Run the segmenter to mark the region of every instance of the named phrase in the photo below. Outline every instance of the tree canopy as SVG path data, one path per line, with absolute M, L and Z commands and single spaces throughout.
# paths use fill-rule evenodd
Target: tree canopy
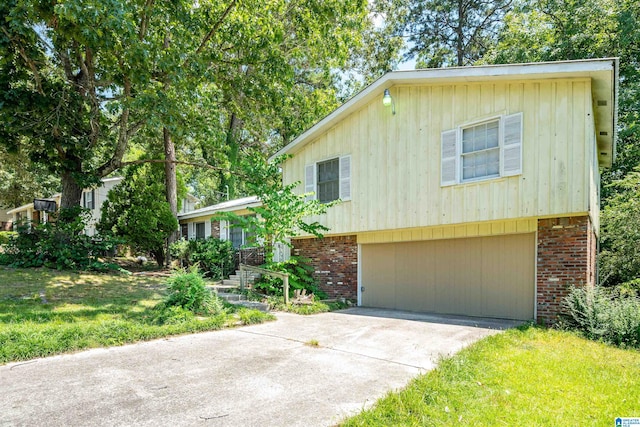
M 189 140 L 200 143 L 206 160 L 218 163 L 223 168 L 234 162 L 237 141 L 287 141 L 336 104 L 331 85 L 334 71 L 345 63 L 351 45 L 357 45 L 366 7 L 364 0 L 291 2 L 285 0 L 180 1 L 175 2 L 91 0 L 46 3 L 23 0 L 10 0 L 0 5 L 0 141 L 11 152 L 23 147 L 33 161 L 43 164 L 62 180 L 62 207 L 79 204 L 82 189 L 123 166 L 123 157 L 132 141 L 142 135 L 155 140 L 160 148 L 168 134 L 181 149 Z M 191 150 L 179 150 L 183 156 Z

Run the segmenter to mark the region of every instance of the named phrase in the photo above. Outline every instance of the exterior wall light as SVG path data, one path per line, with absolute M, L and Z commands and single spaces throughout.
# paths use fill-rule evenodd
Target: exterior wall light
M 391 106 L 393 116 L 394 115 L 396 114 L 395 108 L 395 104 L 388 88 L 384 90 L 383 100 L 383 104 L 386 108 L 387 107 Z

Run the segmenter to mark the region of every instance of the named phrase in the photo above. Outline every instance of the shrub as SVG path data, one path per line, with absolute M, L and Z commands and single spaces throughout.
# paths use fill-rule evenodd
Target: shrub
M 222 303 L 220 299 L 212 295 L 210 291 L 206 288 L 206 283 L 195 266 L 188 270 L 180 270 L 174 273 L 168 280 L 168 289 L 169 293 L 164 302 L 162 308 L 180 307 L 193 313 L 210 315 L 219 313 L 223 310 Z
M 305 258 L 292 256 L 288 261 L 268 263 L 263 267 L 267 269 L 278 272 L 289 273 L 289 292 L 291 296 L 296 289 L 306 289 L 308 293 L 313 293 L 317 299 L 324 299 L 327 295 L 318 286 L 317 282 L 313 276 L 314 269 L 309 263 L 309 259 Z M 282 296 L 283 294 L 283 279 L 266 276 L 264 276 L 255 284 L 255 288 L 268 294 Z
M 42 224 L 34 224 L 30 227 L 19 224 L 17 235 L 10 239 L 0 257 L 0 264 L 26 268 L 43 266 L 60 270 L 88 270 L 105 271 L 111 269 L 118 269 L 117 265 L 101 262 L 100 258 L 114 249 L 119 242 L 119 240 L 102 236 L 88 236 L 84 234 L 85 225 L 89 215 L 88 211 L 79 207 L 63 209 L 58 213 L 58 221 Z
M 615 288 L 621 296 L 640 296 L 640 277 L 632 280 L 625 282 L 619 285 Z
M 17 237 L 18 233 L 17 232 L 7 231 L 0 231 L 0 245 L 2 245 L 10 243 L 10 241 L 16 237 Z
M 155 323 L 162 325 L 175 325 L 190 321 L 194 319 L 195 317 L 194 313 L 186 309 L 179 306 L 162 306 L 160 310 L 158 310 L 154 318 Z
M 226 277 L 233 272 L 235 265 L 233 258 L 233 248 L 231 242 L 209 237 L 205 239 L 186 240 L 181 239 L 171 245 L 170 250 L 172 256 L 180 260 L 182 266 L 189 267 L 197 265 L 200 271 L 208 277 L 219 279 Z
M 564 301 L 564 305 L 567 310 L 567 326 L 580 332 L 589 339 L 602 341 L 623 347 L 640 347 L 640 298 L 634 295 L 630 295 L 623 290 L 616 288 L 608 289 L 597 286 L 589 287 L 573 288 Z

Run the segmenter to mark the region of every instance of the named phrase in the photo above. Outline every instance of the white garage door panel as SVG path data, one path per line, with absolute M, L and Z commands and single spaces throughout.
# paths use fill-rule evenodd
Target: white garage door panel
M 516 235 L 384 244 L 367 244 L 361 246 L 362 304 L 366 306 L 391 308 L 405 310 L 505 318 L 533 319 L 535 288 L 535 234 Z

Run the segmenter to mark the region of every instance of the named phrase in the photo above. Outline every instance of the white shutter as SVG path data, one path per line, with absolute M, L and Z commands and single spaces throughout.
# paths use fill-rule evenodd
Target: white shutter
M 339 162 L 339 191 L 341 200 L 351 200 L 351 155 L 340 157 Z
M 228 222 L 225 220 L 220 220 L 220 239 L 223 240 L 228 240 Z
M 206 221 L 205 222 L 205 238 L 207 238 L 211 237 L 211 221 L 210 219 Z
M 187 224 L 188 226 L 188 239 L 191 240 L 195 239 L 195 223 L 191 222 Z
M 314 195 L 307 196 L 307 200 L 312 200 L 316 198 L 316 165 L 312 164 L 305 166 L 305 188 L 304 192 L 307 193 L 314 193 Z
M 445 131 L 441 133 L 441 186 L 446 186 L 456 184 L 457 180 L 457 159 L 458 155 L 457 150 L 457 129 Z
M 510 176 L 522 173 L 522 113 L 518 113 L 504 117 L 502 133 L 503 137 L 502 156 L 502 165 L 503 171 L 502 176 Z

